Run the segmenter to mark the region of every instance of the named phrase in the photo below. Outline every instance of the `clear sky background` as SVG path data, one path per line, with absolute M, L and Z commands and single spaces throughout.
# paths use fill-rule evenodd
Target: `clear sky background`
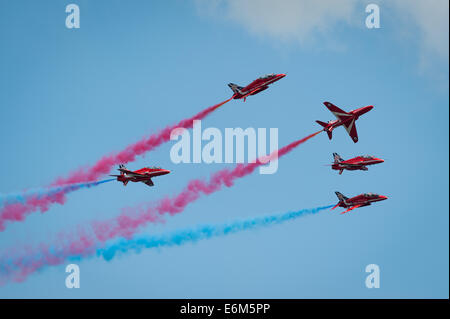
M 366 29 L 364 22 L 366 1 L 247 1 L 74 1 L 81 10 L 81 29 L 66 29 L 65 1 L 0 1 L 0 141 L 2 174 L 0 194 L 46 185 L 51 181 L 164 127 L 230 97 L 229 82 L 245 85 L 265 73 L 287 73 L 286 77 L 260 94 L 243 101 L 232 101 L 203 121 L 203 127 L 278 128 L 280 146 L 321 129 L 314 121 L 334 119 L 321 102 L 330 101 L 346 110 L 372 104 L 376 107 L 357 121 L 359 142 L 355 145 L 342 127 L 335 130 L 332 142 L 322 133 L 281 159 L 275 175 L 255 174 L 237 181 L 235 185 L 196 202 L 179 215 L 167 218 L 166 224 L 146 226 L 141 233 L 159 234 L 170 230 L 337 203 L 334 190 L 349 196 L 371 191 L 388 196 L 389 200 L 342 215 L 327 211 L 284 224 L 172 248 L 125 254 L 109 262 L 94 257 L 81 262 L 81 289 L 65 288 L 65 265 L 47 268 L 20 284 L 14 283 L 0 287 L 0 298 L 24 297 L 101 298 L 115 297 L 166 298 L 449 298 L 449 188 L 448 1 L 371 1 L 380 5 L 381 29 Z M 56 233 L 96 219 L 101 220 L 118 215 L 121 208 L 147 202 L 178 192 L 191 178 L 206 177 L 226 164 L 173 164 L 168 154 L 173 143 L 169 143 L 127 165 L 131 170 L 155 164 L 174 171 L 169 175 L 154 179 L 155 188 L 133 183 L 125 188 L 117 182 L 69 194 L 66 206 L 54 205 L 48 212 L 31 214 L 24 222 L 11 224 L 0 236 L 0 248 L 51 240 Z M 324 165 L 332 162 L 332 152 L 337 152 L 345 159 L 368 153 L 385 159 L 385 163 L 370 167 L 368 172 L 345 172 L 341 175 Z M 381 289 L 365 288 L 365 265 L 377 263 L 381 271 Z

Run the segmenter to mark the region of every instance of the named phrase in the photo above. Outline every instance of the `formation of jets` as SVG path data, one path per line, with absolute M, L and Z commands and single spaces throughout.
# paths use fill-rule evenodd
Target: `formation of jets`
M 324 104 L 332 113 L 337 119 L 329 122 L 315 121 L 321 125 L 331 141 L 332 137 L 332 132 L 336 127 L 343 126 L 351 138 L 354 143 L 358 143 L 358 136 L 355 124 L 359 117 L 373 109 L 372 105 L 363 107 L 347 112 L 329 102 L 324 102 Z M 135 171 L 131 171 L 120 165 L 118 169 L 121 175 L 110 175 L 117 178 L 117 181 L 122 182 L 125 187 L 128 182 L 141 182 L 149 186 L 154 186 L 152 178 L 158 176 L 169 174 L 171 171 L 157 167 L 146 167 Z M 257 94 L 267 89 L 269 85 L 285 77 L 287 74 L 270 74 L 260 77 L 244 87 L 239 86 L 233 83 L 227 84 L 233 91 L 232 99 L 243 99 L 244 103 L 248 96 Z M 346 160 L 342 159 L 337 153 L 333 153 L 334 163 L 330 165 L 333 170 L 338 170 L 340 175 L 345 170 L 353 171 L 358 170 L 368 171 L 367 166 L 381 163 L 385 160 L 368 155 L 359 156 Z M 339 207 L 347 208 L 342 214 L 357 208 L 371 205 L 371 203 L 386 200 L 386 196 L 370 193 L 361 194 L 351 198 L 346 197 L 340 193 L 336 192 L 339 201 L 332 209 Z
M 332 132 L 336 127 L 343 126 L 354 143 L 358 143 L 358 136 L 355 123 L 359 118 L 362 115 L 373 109 L 372 105 L 367 106 L 346 112 L 330 102 L 324 102 L 323 104 L 331 111 L 336 118 L 337 119 L 326 123 L 321 121 L 315 121 L 320 125 L 321 125 L 331 141 L 332 137 Z M 358 156 L 348 160 L 343 160 L 337 153 L 333 153 L 334 162 L 331 166 L 333 170 L 338 170 L 340 175 L 345 170 L 361 170 L 366 171 L 368 170 L 367 166 L 381 163 L 385 160 L 370 155 Z M 373 202 L 381 201 L 387 199 L 386 196 L 370 193 L 361 194 L 351 198 L 346 197 L 337 191 L 336 194 L 339 199 L 338 204 L 332 208 L 341 207 L 348 209 L 341 214 L 343 214 L 359 207 L 368 206 Z

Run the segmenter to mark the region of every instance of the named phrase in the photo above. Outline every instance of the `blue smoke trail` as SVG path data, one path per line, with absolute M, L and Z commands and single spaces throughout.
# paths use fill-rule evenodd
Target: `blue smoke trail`
M 195 242 L 199 240 L 212 238 L 213 237 L 223 236 L 243 231 L 270 226 L 275 224 L 279 224 L 288 221 L 307 215 L 315 214 L 325 209 L 331 208 L 333 205 L 326 206 L 309 209 L 266 216 L 237 221 L 226 224 L 218 225 L 210 225 L 200 226 L 196 228 L 176 231 L 172 233 L 153 236 L 140 236 L 130 240 L 122 239 L 97 250 L 97 256 L 102 256 L 105 260 L 110 261 L 116 254 L 120 252 L 124 253 L 133 250 L 138 253 L 144 248 L 153 248 L 169 246 L 177 246 L 182 245 L 188 242 Z
M 34 197 L 41 198 L 45 196 L 51 196 L 61 192 L 67 193 L 83 188 L 88 188 L 97 186 L 101 184 L 115 180 L 116 179 L 108 179 L 100 181 L 92 182 L 71 184 L 49 188 L 43 188 L 31 189 L 23 192 L 17 193 L 4 194 L 0 194 L 0 207 L 8 204 L 21 203 L 25 203 L 29 198 Z
M 68 246 L 61 240 L 56 243 L 48 245 L 39 245 L 36 250 L 31 247 L 26 247 L 20 250 L 5 251 L 0 257 L 0 286 L 10 281 L 21 282 L 32 273 L 41 271 L 50 266 L 72 261 L 79 261 L 96 256 L 101 257 L 108 261 L 112 260 L 118 253 L 124 253 L 130 251 L 140 252 L 143 248 L 154 248 L 176 246 L 205 239 L 227 235 L 247 230 L 255 229 L 283 223 L 303 216 L 315 214 L 321 211 L 332 207 L 333 205 L 259 217 L 236 221 L 225 224 L 200 226 L 192 228 L 159 235 L 149 236 L 142 235 L 129 240 L 124 238 L 114 242 L 100 243 L 91 246 L 89 242 L 84 248 L 84 241 L 90 242 L 89 236 L 72 243 Z

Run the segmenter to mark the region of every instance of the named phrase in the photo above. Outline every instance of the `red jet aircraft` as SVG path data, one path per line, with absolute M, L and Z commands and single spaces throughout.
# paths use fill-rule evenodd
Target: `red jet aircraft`
M 243 98 L 245 102 L 247 96 L 254 95 L 263 91 L 268 88 L 269 84 L 271 84 L 281 79 L 287 75 L 285 74 L 268 74 L 257 79 L 252 82 L 248 86 L 242 87 L 232 83 L 227 84 L 234 92 L 233 99 L 241 99 Z
M 361 194 L 351 198 L 348 198 L 338 192 L 335 192 L 339 200 L 338 204 L 337 204 L 331 209 L 334 209 L 339 206 L 340 207 L 346 208 L 348 209 L 340 214 L 343 214 L 359 207 L 367 206 L 371 205 L 372 202 L 383 201 L 381 200 L 385 200 L 388 198 L 386 196 L 370 193 Z
M 153 177 L 169 174 L 171 172 L 168 170 L 162 169 L 159 167 L 146 167 L 135 171 L 131 171 L 127 169 L 124 165 L 120 165 L 118 170 L 122 173 L 119 175 L 111 175 L 109 176 L 117 177 L 117 181 L 121 181 L 125 187 L 129 181 L 134 182 L 142 182 L 149 186 L 154 186 L 154 185 L 151 179 Z
M 333 153 L 334 159 L 334 163 L 331 165 L 333 170 L 339 170 L 339 175 L 345 170 L 362 170 L 367 171 L 368 169 L 366 166 L 385 162 L 384 160 L 368 155 L 360 156 L 347 160 L 343 160 L 337 153 Z
M 327 123 L 319 121 L 315 121 L 323 127 L 323 131 L 327 132 L 328 136 L 331 141 L 332 137 L 332 133 L 333 129 L 339 126 L 343 125 L 354 142 L 354 143 L 358 142 L 358 137 L 355 122 L 360 116 L 366 113 L 371 110 L 374 106 L 367 106 L 348 112 L 346 112 L 329 102 L 324 102 L 324 105 L 336 116 L 337 120 L 331 121 Z

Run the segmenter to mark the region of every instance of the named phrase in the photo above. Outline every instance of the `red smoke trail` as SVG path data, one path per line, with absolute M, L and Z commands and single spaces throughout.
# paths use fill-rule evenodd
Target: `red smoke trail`
M 136 157 L 154 149 L 164 143 L 170 140 L 170 134 L 173 129 L 180 127 L 188 129 L 192 127 L 194 120 L 201 120 L 218 108 L 231 100 L 233 97 L 213 106 L 209 107 L 192 117 L 181 121 L 177 125 L 168 126 L 156 133 L 133 144 L 128 146 L 120 152 L 105 156 L 92 166 L 87 168 L 81 168 L 73 172 L 67 177 L 58 177 L 51 185 L 51 187 L 77 183 L 95 181 L 101 176 L 110 172 L 113 167 L 118 164 L 124 164 L 135 160 Z M 22 203 L 7 204 L 0 209 L 0 231 L 4 231 L 4 225 L 5 221 L 23 221 L 27 215 L 35 211 L 46 212 L 52 204 L 64 204 L 66 200 L 66 192 L 62 191 L 46 196 L 34 197 Z
M 101 176 L 110 172 L 113 167 L 118 164 L 124 164 L 135 160 L 136 157 L 154 149 L 164 143 L 170 140 L 170 134 L 172 130 L 178 127 L 187 128 L 185 129 L 192 128 L 194 120 L 201 120 L 218 108 L 231 100 L 231 98 L 216 105 L 209 107 L 192 117 L 181 121 L 175 125 L 168 126 L 156 133 L 133 144 L 128 146 L 123 150 L 117 153 L 105 156 L 92 166 L 86 169 L 82 168 L 69 174 L 69 176 L 65 178 L 59 177 L 52 185 L 56 185 L 67 184 L 97 180 Z
M 295 141 L 263 158 L 258 159 L 255 163 L 239 164 L 233 169 L 224 169 L 213 174 L 207 182 L 198 179 L 190 181 L 182 192 L 171 198 L 166 198 L 159 201 L 153 206 L 124 209 L 121 215 L 107 221 L 92 223 L 93 234 L 79 227 L 77 233 L 60 233 L 54 244 L 40 244 L 36 250 L 27 246 L 23 252 L 12 251 L 0 256 L 0 285 L 10 280 L 19 282 L 25 280 L 28 275 L 46 266 L 57 265 L 69 260 L 91 256 L 99 248 L 103 246 L 105 241 L 118 237 L 131 238 L 139 228 L 150 222 L 157 222 L 162 220 L 161 215 L 168 213 L 172 216 L 183 211 L 186 206 L 199 198 L 202 194 L 208 195 L 220 190 L 222 186 L 231 187 L 236 179 L 244 177 L 250 174 L 258 167 L 270 160 L 274 160 L 288 153 L 300 145 L 321 132 L 321 130 L 302 139 Z
M 64 204 L 66 199 L 65 196 L 66 192 L 61 192 L 56 193 L 51 195 L 45 195 L 41 197 L 36 196 L 32 196 L 23 203 L 15 203 L 7 204 L 0 209 L 0 231 L 5 230 L 5 221 L 20 221 L 24 220 L 27 215 L 32 212 L 38 209 L 42 212 L 46 212 L 51 204 L 58 203 L 62 205 Z

